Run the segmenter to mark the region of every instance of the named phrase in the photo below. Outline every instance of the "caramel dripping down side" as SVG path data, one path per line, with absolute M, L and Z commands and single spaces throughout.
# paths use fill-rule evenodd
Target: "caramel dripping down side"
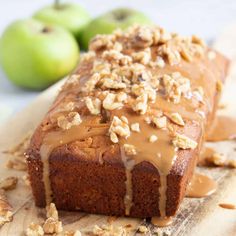
M 236 138 L 236 119 L 234 118 L 229 117 L 225 116 L 217 116 L 212 127 L 208 133 L 207 132 L 206 139 L 207 141 L 211 141 L 213 142 L 229 140 Z
M 140 119 L 140 115 L 131 112 L 127 109 L 120 111 L 114 111 L 113 115 L 119 116 L 123 115 L 128 118 L 130 124 L 138 122 L 140 126 L 140 132 L 133 132 L 131 136 L 126 139 L 120 139 L 121 147 L 121 153 L 123 162 L 125 166 L 126 172 L 126 194 L 124 199 L 126 211 L 126 215 L 130 215 L 130 210 L 132 206 L 132 171 L 134 166 L 144 161 L 151 163 L 159 172 L 161 185 L 159 189 L 160 198 L 159 201 L 159 205 L 160 213 L 161 217 L 165 217 L 166 202 L 167 180 L 167 176 L 171 169 L 176 157 L 176 152 L 174 147 L 170 141 L 170 135 L 167 129 L 158 129 L 151 125 L 146 123 L 145 119 Z M 136 147 L 137 155 L 131 156 L 127 156 L 122 148 L 123 144 L 128 144 L 132 145 Z M 159 138 L 155 143 L 151 143 L 148 139 L 151 135 L 155 135 Z
M 165 227 L 171 225 L 173 220 L 172 217 L 162 217 L 164 218 L 156 217 L 152 217 L 151 219 L 151 223 L 156 226 L 159 227 Z
M 62 145 L 70 143 L 77 140 L 81 140 L 92 136 L 102 135 L 106 135 L 108 131 L 108 125 L 104 124 L 96 124 L 92 125 L 91 123 L 87 124 L 85 120 L 84 122 L 77 126 L 72 126 L 69 130 L 61 131 L 50 132 L 45 136 L 44 141 L 40 149 L 41 161 L 42 159 L 43 167 L 43 179 L 45 190 L 45 194 L 46 204 L 50 204 L 52 201 L 52 191 L 51 187 L 49 173 L 50 175 L 49 163 L 49 159 L 50 155 L 54 149 Z
M 216 191 L 217 187 L 217 183 L 213 180 L 207 176 L 202 174 L 196 173 L 195 173 L 192 178 L 187 188 L 186 195 L 186 197 L 195 198 L 200 198 L 208 196 L 212 194 Z

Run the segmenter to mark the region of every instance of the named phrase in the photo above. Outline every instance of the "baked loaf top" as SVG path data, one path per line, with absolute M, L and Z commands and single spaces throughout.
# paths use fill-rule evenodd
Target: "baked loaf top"
M 159 206 L 161 217 L 165 216 L 166 202 L 167 176 L 173 169 L 174 164 L 183 150 L 190 153 L 195 149 L 200 148 L 205 128 L 208 122 L 212 120 L 217 95 L 221 90 L 227 62 L 222 56 L 206 47 L 202 40 L 195 36 L 189 37 L 181 37 L 174 33 L 169 33 L 159 27 L 135 26 L 130 28 L 125 32 L 118 30 L 111 35 L 99 35 L 92 40 L 89 47 L 89 52 L 83 55 L 76 71 L 69 77 L 44 120 L 31 139 L 30 149 L 39 153 L 35 157 L 40 157 L 43 164 L 43 179 L 45 190 L 45 197 L 48 204 L 51 200 L 51 188 L 49 178 L 49 165 L 48 160 L 51 153 L 60 146 L 74 142 L 84 140 L 83 145 L 77 146 L 88 152 L 88 159 L 91 149 L 96 149 L 96 157 L 99 162 L 103 162 L 103 153 L 109 148 L 120 148 L 121 159 L 126 169 L 126 195 L 124 199 L 126 210 L 128 216 L 132 205 L 132 187 L 131 174 L 134 166 L 144 161 L 149 161 L 159 172 L 161 185 L 159 189 L 160 195 Z M 108 160 L 115 163 L 117 160 Z M 181 168 L 175 172 L 181 172 Z

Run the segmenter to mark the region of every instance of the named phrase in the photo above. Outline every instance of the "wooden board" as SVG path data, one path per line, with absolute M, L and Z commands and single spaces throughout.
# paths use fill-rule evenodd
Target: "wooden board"
M 236 210 L 227 210 L 219 207 L 218 204 L 222 202 L 228 202 L 236 204 L 236 171 L 222 168 L 201 168 L 199 171 L 206 173 L 217 181 L 219 185 L 217 192 L 208 198 L 200 199 L 184 199 L 184 200 L 172 225 L 159 230 L 162 232 L 168 232 L 174 236 L 202 236 L 206 235 L 215 236 L 231 236 L 236 235 Z M 2 153 L 5 150 L 9 150 L 15 145 L 19 143 L 26 134 L 34 129 L 47 111 L 63 81 L 61 81 L 41 94 L 36 100 L 21 112 L 10 119 L 5 124 L 0 127 L 0 178 L 4 178 L 8 176 L 17 176 L 20 178 L 26 173 L 21 171 L 7 170 L 5 166 L 11 155 Z M 21 235 L 31 222 L 40 223 L 45 219 L 45 209 L 35 208 L 30 188 L 20 180 L 16 189 L 6 193 L 14 209 L 14 215 L 13 222 L 5 224 L 0 230 L 0 236 L 10 236 Z M 107 224 L 110 218 L 106 216 L 97 215 L 75 212 L 60 212 L 60 216 L 65 230 L 79 229 L 84 234 L 92 228 L 96 224 L 98 225 Z M 227 104 L 227 108 L 219 112 L 236 117 L 236 101 L 235 97 L 236 81 L 236 59 L 224 91 L 223 102 Z M 144 225 L 148 227 L 148 232 L 144 235 L 154 235 L 156 228 L 146 220 L 140 219 L 122 218 L 118 218 L 111 224 L 123 226 L 131 225 L 128 231 L 128 235 L 139 235 L 137 229 L 139 225 Z M 236 157 L 236 141 L 222 142 L 215 144 L 210 144 L 220 151 L 227 154 L 230 158 Z M 220 42 L 225 39 L 223 36 L 220 41 L 216 44 L 218 49 L 224 50 L 224 44 Z

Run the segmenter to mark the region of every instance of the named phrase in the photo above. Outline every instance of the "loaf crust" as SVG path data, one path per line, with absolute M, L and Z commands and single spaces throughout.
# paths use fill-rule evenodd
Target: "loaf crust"
M 48 157 L 50 186 L 53 194 L 51 199 L 56 205 L 58 209 L 67 210 L 77 210 L 92 213 L 121 216 L 144 217 L 163 216 L 160 207 L 160 193 L 161 179 L 159 170 L 146 159 L 133 166 L 131 172 L 132 196 L 129 214 L 124 199 L 127 194 L 127 168 L 122 158 L 121 147 L 122 143 L 112 143 L 107 130 L 105 133 L 83 138 L 79 140 L 73 140 L 67 143 L 58 145 L 51 151 Z M 193 55 L 190 61 L 184 54 L 177 63 L 172 64 L 168 55 L 163 55 L 164 67 L 154 65 L 154 72 L 157 76 L 179 72 L 190 80 L 192 89 L 197 88 L 200 82 L 204 93 L 204 101 L 201 105 L 201 118 L 195 117 L 196 107 L 190 102 L 176 104 L 172 101 L 163 101 L 164 107 L 160 108 L 171 127 L 171 132 L 183 135 L 198 144 L 193 148 L 178 148 L 174 162 L 167 176 L 167 182 L 165 212 L 165 216 L 174 216 L 185 194 L 186 187 L 190 180 L 197 162 L 198 156 L 204 140 L 204 134 L 214 118 L 215 113 L 220 94 L 219 84 L 223 82 L 226 76 L 228 65 L 228 61 L 222 55 L 207 48 L 199 40 L 196 45 L 200 45 L 204 52 L 200 55 Z M 80 63 L 76 70 L 63 87 L 51 108 L 33 135 L 27 154 L 28 170 L 36 206 L 43 207 L 47 204 L 45 191 L 44 174 L 41 147 L 45 142 L 45 138 L 49 134 L 59 130 L 57 119 L 53 120 L 61 106 L 70 102 L 75 102 L 79 99 L 85 97 L 78 92 L 91 77 L 91 71 L 97 58 L 100 58 L 102 52 L 109 50 L 109 37 L 103 46 L 101 42 L 99 48 L 95 43 L 99 36 L 90 44 L 91 52 Z M 91 117 L 87 107 L 80 102 L 76 109 L 83 119 L 92 119 L 91 126 L 98 124 L 111 125 L 111 115 L 102 109 L 101 113 Z M 143 26 L 132 29 L 129 37 L 121 33 L 115 33 L 117 41 L 123 46 L 135 39 L 134 32 L 145 29 Z M 170 112 L 181 112 L 184 122 L 184 126 L 177 124 L 170 119 Z M 139 44 L 122 51 L 125 55 L 131 55 L 130 49 L 133 52 L 142 51 Z M 145 45 L 144 48 L 151 48 L 152 56 L 158 48 L 168 43 L 168 41 L 155 45 Z M 80 83 L 74 83 L 74 78 L 78 74 Z M 151 28 L 152 32 L 163 32 L 158 28 Z M 118 113 L 122 115 L 125 108 L 121 108 Z M 214 58 L 209 58 L 209 53 L 214 53 Z M 147 42 L 140 41 L 141 45 Z M 105 38 L 100 35 L 100 40 Z M 139 113 L 140 117 L 145 116 Z M 157 100 L 154 104 L 159 104 Z

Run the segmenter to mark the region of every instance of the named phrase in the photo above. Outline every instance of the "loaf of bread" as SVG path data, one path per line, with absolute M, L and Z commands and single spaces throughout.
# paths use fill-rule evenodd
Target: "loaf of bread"
M 204 133 L 210 126 L 214 117 L 223 82 L 227 73 L 228 61 L 220 54 L 210 49 L 197 36 L 187 37 L 182 37 L 174 33 L 169 33 L 160 27 L 134 26 L 124 32 L 117 30 L 111 35 L 98 35 L 90 43 L 89 52 L 83 55 L 78 67 L 65 83 L 51 108 L 33 135 L 27 154 L 28 171 L 36 206 L 43 207 L 51 202 L 55 203 L 58 209 L 67 210 L 73 210 L 110 215 L 139 217 L 168 216 L 174 216 L 185 194 L 186 187 L 192 177 L 197 160 L 204 138 Z

